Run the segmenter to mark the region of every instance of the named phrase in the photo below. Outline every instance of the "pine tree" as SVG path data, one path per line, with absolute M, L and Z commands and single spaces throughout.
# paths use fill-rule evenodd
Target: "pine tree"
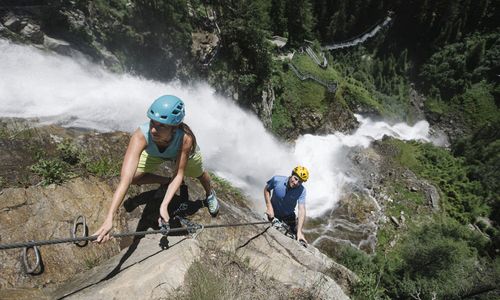
M 297 46 L 302 45 L 305 39 L 312 39 L 312 31 L 314 24 L 314 20 L 312 12 L 312 8 L 311 4 L 309 0 L 287 0 L 287 15 L 289 38 L 289 44 L 292 46 Z

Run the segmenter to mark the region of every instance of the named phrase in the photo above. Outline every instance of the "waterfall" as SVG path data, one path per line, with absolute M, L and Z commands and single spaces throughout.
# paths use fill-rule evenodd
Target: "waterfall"
M 67 127 L 81 127 L 104 131 L 118 130 L 132 132 L 141 124 L 147 121 L 146 111 L 153 100 L 164 94 L 174 94 L 184 100 L 186 105 L 186 122 L 193 129 L 202 152 L 205 167 L 243 190 L 254 202 L 257 209 L 264 211 L 263 189 L 267 180 L 275 174 L 288 175 L 297 163 L 306 166 L 310 171 L 310 179 L 305 185 L 307 189 L 307 207 L 309 216 L 319 216 L 335 207 L 345 183 L 357 180 L 347 176 L 346 156 L 347 148 L 357 146 L 368 147 L 371 141 L 387 135 L 406 140 L 413 139 L 430 140 L 428 122 L 421 121 L 412 126 L 401 123 L 392 125 L 384 122 L 376 122 L 357 115 L 360 126 L 352 135 L 337 133 L 325 136 L 303 135 L 292 144 L 284 144 L 267 132 L 258 118 L 238 106 L 233 102 L 216 94 L 210 86 L 202 82 L 183 85 L 178 82 L 158 82 L 127 74 L 115 74 L 82 58 L 70 58 L 46 52 L 30 46 L 15 45 L 0 38 L 0 117 L 38 118 L 41 123 L 52 123 Z

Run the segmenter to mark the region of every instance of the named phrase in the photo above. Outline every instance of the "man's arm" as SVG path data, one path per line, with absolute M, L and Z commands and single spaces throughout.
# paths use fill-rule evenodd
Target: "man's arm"
M 297 240 L 303 240 L 307 242 L 307 241 L 304 236 L 302 230 L 305 221 L 306 215 L 306 209 L 305 204 L 299 204 L 298 207 L 298 216 L 297 235 Z
M 266 205 L 266 214 L 268 215 L 268 219 L 271 220 L 274 218 L 274 212 L 271 201 L 271 193 L 269 189 L 268 191 L 268 186 L 266 185 L 264 189 L 264 197 Z

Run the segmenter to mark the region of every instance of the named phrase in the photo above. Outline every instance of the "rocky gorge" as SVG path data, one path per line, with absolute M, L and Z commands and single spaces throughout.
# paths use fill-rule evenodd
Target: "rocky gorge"
M 390 156 L 396 154 L 380 141 L 374 148 L 354 149 L 351 155 L 352 171 L 366 174 L 363 180 L 348 187 L 337 208 L 324 217 L 307 221 L 306 237 L 312 242 L 307 249 L 267 225 L 203 230 L 196 239 L 183 236 L 173 236 L 168 250 L 161 250 L 158 244 L 160 236 L 116 239 L 103 245 L 89 244 L 84 248 L 69 244 L 40 247 L 44 269 L 36 276 L 23 274 L 19 250 L 5 250 L 0 252 L 2 265 L 2 297 L 21 299 L 30 297 L 84 299 L 127 298 L 144 294 L 147 285 L 147 299 L 161 299 L 192 292 L 193 284 L 210 284 L 205 282 L 191 283 L 192 268 L 200 268 L 218 278 L 216 294 L 245 299 L 249 292 L 257 290 L 273 299 L 308 297 L 326 299 L 346 299 L 358 279 L 354 273 L 321 252 L 335 256 L 341 246 L 347 244 L 373 254 L 377 241 L 377 228 L 388 221 L 404 227 L 404 215 L 387 218 L 384 203 L 392 200 L 387 195 L 387 187 L 382 184 L 389 176 L 402 178 L 408 191 L 429 195 L 429 211 L 438 196 L 427 183 L 423 182 L 407 171 L 390 168 Z M 0 243 L 5 244 L 28 240 L 40 240 L 67 237 L 77 216 L 82 215 L 86 217 L 90 235 L 98 227 L 108 206 L 116 180 L 116 173 L 104 174 L 91 167 L 91 162 L 114 162 L 102 167 L 117 171 L 120 156 L 128 139 L 128 134 L 118 132 L 102 133 L 74 128 L 40 125 L 36 120 L 4 119 L 2 123 L 1 155 L 3 164 L 0 222 Z M 212 219 L 201 203 L 202 189 L 193 181 L 187 180 L 188 196 L 185 189 L 168 208 L 173 212 L 179 208 L 180 202 L 188 205 L 188 218 L 199 224 L 227 224 L 257 221 L 261 218 L 252 201 L 223 181 L 218 182 L 216 189 L 223 205 L 219 217 Z M 155 186 L 145 185 L 131 189 L 115 223 L 115 232 L 140 231 L 158 228 L 156 222 L 159 204 L 165 191 Z M 36 173 L 32 165 L 40 165 L 41 160 L 50 161 L 52 165 L 62 162 L 66 167 L 58 172 Z M 235 290 L 242 278 L 255 283 L 241 286 L 241 294 Z M 43 180 L 61 176 L 61 182 L 49 184 Z M 234 270 L 226 274 L 227 265 Z M 272 278 L 272 285 L 264 278 Z
M 169 249 L 163 250 L 158 246 L 160 236 L 115 239 L 103 245 L 89 244 L 84 247 L 67 244 L 40 247 L 43 268 L 32 275 L 24 274 L 18 249 L 1 251 L 2 277 L 0 294 L 3 299 L 54 298 L 82 299 L 135 298 L 161 299 L 190 293 L 190 286 L 217 284 L 213 293 L 231 298 L 251 298 L 260 293 L 272 299 L 312 297 L 326 299 L 347 299 L 351 286 L 357 279 L 356 275 L 312 246 L 305 248 L 268 225 L 256 225 L 244 227 L 205 229 L 195 238 L 184 236 L 169 236 Z M 115 177 L 102 178 L 76 168 L 64 183 L 44 185 L 34 183 L 42 179 L 22 164 L 23 157 L 12 154 L 23 148 L 57 158 L 64 154 L 59 144 L 72 143 L 81 154 L 86 148 L 100 158 L 121 151 L 114 148 L 127 138 L 123 133 L 102 134 L 52 126 L 35 127 L 35 123 L 18 120 L 3 120 L 2 148 L 1 153 L 4 170 L 8 169 L 11 176 L 2 176 L 0 242 L 4 244 L 29 240 L 41 240 L 68 237 L 74 220 L 79 215 L 85 216 L 90 234 L 98 227 L 104 216 L 116 182 Z M 230 224 L 262 220 L 259 214 L 250 209 L 251 204 L 241 193 L 222 182 L 216 185 L 222 205 L 219 217 L 212 219 L 201 203 L 202 189 L 192 181 L 187 180 L 187 192 L 174 199 L 168 210 L 176 211 L 181 203 L 187 204 L 186 215 L 194 222 L 202 224 Z M 164 191 L 153 186 L 141 186 L 131 190 L 115 222 L 115 232 L 157 229 L 158 208 Z M 199 268 L 207 276 L 215 276 L 218 280 L 190 283 Z M 30 250 L 29 259 L 34 259 Z
M 394 25 L 361 47 L 325 54 L 330 66 L 318 67 L 305 52 L 300 28 L 270 29 L 279 18 L 266 19 L 276 12 L 264 1 L 233 1 L 227 6 L 215 1 L 65 1 L 29 1 L 0 7 L 0 66 L 4 73 L 0 87 L 1 116 L 0 137 L 0 243 L 68 237 L 77 216 L 85 216 L 90 235 L 100 225 L 117 181 L 131 126 L 136 126 L 144 99 L 166 90 L 189 95 L 191 116 L 198 116 L 204 154 L 209 153 L 216 189 L 222 204 L 221 215 L 212 219 L 202 204 L 202 191 L 198 183 L 188 179 L 169 209 L 173 212 L 188 207 L 183 214 L 193 222 L 208 225 L 261 221 L 262 205 L 256 192 L 234 188 L 257 183 L 260 192 L 264 180 L 253 175 L 281 160 L 291 160 L 290 149 L 314 167 L 315 182 L 308 182 L 311 190 L 327 193 L 310 200 L 305 232 L 310 245 L 306 249 L 268 225 L 206 229 L 197 234 L 169 236 L 169 249 L 161 250 L 161 235 L 116 239 L 102 245 L 89 243 L 84 247 L 68 244 L 41 246 L 42 266 L 31 276 L 23 272 L 22 250 L 0 250 L 0 299 L 47 298 L 100 299 L 111 298 L 186 299 L 364 299 L 379 298 L 422 299 L 487 298 L 499 296 L 498 163 L 498 86 L 497 81 L 498 35 L 488 32 L 496 11 L 488 1 L 480 4 L 489 15 L 471 36 L 476 15 L 462 1 L 450 4 L 467 22 L 440 19 L 439 4 L 412 3 L 416 17 L 397 1 L 381 1 L 377 11 L 395 5 Z M 146 185 L 131 188 L 114 224 L 114 233 L 155 229 L 159 202 L 164 191 L 160 186 Z M 331 24 L 341 25 L 345 32 L 327 33 L 327 26 L 316 28 L 318 41 L 304 40 L 312 52 L 319 52 L 322 36 L 347 38 L 370 25 L 361 9 L 353 19 L 367 24 L 343 24 L 341 16 L 353 7 L 340 0 Z M 424 19 L 431 15 L 447 27 L 429 21 L 428 32 L 436 35 L 435 41 L 405 40 L 407 30 L 420 30 L 428 24 L 406 24 L 405 20 Z M 308 77 L 335 83 L 335 92 L 311 81 L 298 79 L 292 71 L 292 64 Z M 268 43 L 271 31 L 289 35 L 288 46 L 277 49 Z M 310 1 L 319 23 L 330 24 L 323 15 L 322 1 Z M 247 115 L 257 115 L 266 130 L 250 123 Z M 371 135 L 372 128 L 384 128 L 385 135 Z M 244 114 L 227 108 L 235 104 L 245 109 Z M 279 144 L 268 152 L 262 150 L 275 141 Z M 412 138 L 397 130 L 402 125 Z M 307 15 L 311 8 L 299 7 Z M 170 174 L 169 165 L 161 171 Z M 216 162 L 226 162 L 226 169 Z M 123 109 L 112 108 L 123 103 Z

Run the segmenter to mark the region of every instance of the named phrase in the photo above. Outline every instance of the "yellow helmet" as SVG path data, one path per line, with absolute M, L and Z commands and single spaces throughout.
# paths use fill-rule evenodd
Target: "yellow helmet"
M 308 180 L 309 176 L 309 171 L 305 167 L 298 165 L 300 166 L 297 166 L 293 169 L 292 174 L 294 174 L 298 176 L 301 180 L 301 181 L 305 182 Z

